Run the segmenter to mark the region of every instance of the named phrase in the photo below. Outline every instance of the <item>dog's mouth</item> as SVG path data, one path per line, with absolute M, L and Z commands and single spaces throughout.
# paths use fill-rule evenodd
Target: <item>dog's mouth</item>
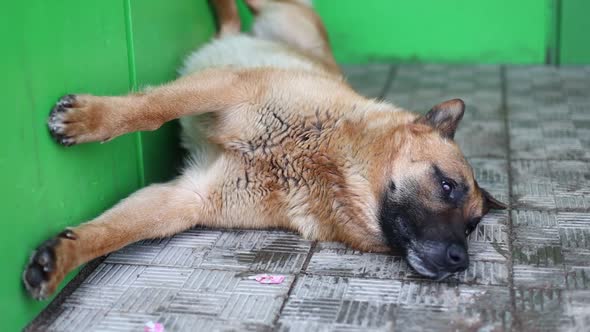
M 426 277 L 434 279 L 436 281 L 441 281 L 456 273 L 457 272 L 449 272 L 443 267 L 437 264 L 431 260 L 424 259 L 418 252 L 413 249 L 408 249 L 407 252 L 406 259 L 409 265 L 419 274 Z

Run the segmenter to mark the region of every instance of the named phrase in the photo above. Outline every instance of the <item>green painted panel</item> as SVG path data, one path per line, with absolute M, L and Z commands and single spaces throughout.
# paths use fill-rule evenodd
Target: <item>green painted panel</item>
M 550 14 L 546 0 L 484 0 L 480 1 L 466 0 L 416 0 L 410 1 L 388 0 L 372 0 L 368 1 L 350 0 L 335 1 L 331 0 L 314 0 L 314 5 L 326 24 L 333 45 L 336 58 L 341 62 L 358 63 L 379 60 L 443 62 L 526 63 L 543 63 L 545 58 L 547 16 Z
M 587 17 L 590 12 L 590 1 L 584 0 L 562 0 L 561 3 L 559 44 L 560 48 L 559 64 L 590 64 L 590 19 Z
M 212 14 L 206 1 L 183 0 L 177 1 L 172 6 L 169 2 L 158 0 L 130 0 L 133 32 L 133 40 L 138 87 L 157 84 L 175 79 L 177 75 L 177 71 L 186 56 L 213 35 L 215 28 Z M 178 142 L 178 123 L 174 121 L 153 132 L 145 132 L 141 133 L 143 145 L 143 156 L 145 168 L 146 183 L 168 179 L 180 166 L 179 157 L 181 155 Z
M 137 162 L 135 141 L 132 136 L 123 137 L 106 144 L 91 144 L 67 148 L 59 146 L 50 139 L 45 123 L 50 108 L 61 95 L 72 92 L 106 94 L 120 93 L 129 89 L 124 11 L 121 0 L 86 2 L 67 0 L 55 2 L 43 0 L 32 0 L 24 2 L 7 2 L 2 5 L 3 16 L 0 32 L 5 49 L 0 56 L 3 76 L 0 85 L 3 95 L 2 112 L 5 124 L 1 143 L 0 166 L 0 181 L 3 186 L 1 201 L 3 214 L 1 223 L 4 230 L 0 236 L 2 271 L 0 275 L 0 313 L 3 330 L 14 331 L 23 327 L 47 302 L 41 303 L 28 299 L 21 284 L 20 276 L 29 254 L 36 246 L 68 225 L 76 224 L 93 217 L 125 195 L 138 187 Z

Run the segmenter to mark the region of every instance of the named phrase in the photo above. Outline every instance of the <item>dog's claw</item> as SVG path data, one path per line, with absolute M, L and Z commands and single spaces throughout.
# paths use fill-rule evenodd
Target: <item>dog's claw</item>
M 76 144 L 75 140 L 71 137 L 64 134 L 66 132 L 67 120 L 67 112 L 72 110 L 76 105 L 76 96 L 70 94 L 62 97 L 57 101 L 55 105 L 52 109 L 49 116 L 48 122 L 48 126 L 50 134 L 56 142 L 64 146 L 70 146 Z
M 69 108 L 73 107 L 76 100 L 76 99 L 75 95 L 71 94 L 69 94 L 61 97 L 58 101 L 56 107 L 65 108 Z
M 77 237 L 75 233 L 69 229 L 65 229 L 67 230 L 62 231 L 58 236 L 62 238 L 64 238 L 72 240 L 77 240 Z

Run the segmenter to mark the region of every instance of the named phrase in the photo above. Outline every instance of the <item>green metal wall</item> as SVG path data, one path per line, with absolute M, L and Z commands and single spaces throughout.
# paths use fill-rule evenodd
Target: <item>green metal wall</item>
M 557 40 L 559 52 L 558 62 L 561 64 L 590 64 L 590 1 L 586 0 L 562 0 L 558 2 L 558 14 L 559 18 L 557 22 L 558 26 L 558 40 Z
M 549 15 L 549 2 L 545 0 L 446 0 L 442 1 L 432 0 L 371 0 L 363 1 L 360 8 L 358 0 L 315 0 L 314 4 L 324 20 L 334 47 L 336 57 L 339 61 L 360 63 L 373 60 L 415 61 L 432 62 L 541 63 L 545 61 L 547 26 Z
M 192 49 L 209 38 L 215 27 L 206 1 L 198 0 L 112 0 L 90 1 L 62 0 L 58 1 L 30 0 L 19 2 L 4 2 L 1 6 L 0 34 L 2 38 L 2 52 L 0 56 L 3 127 L 0 158 L 1 208 L 0 259 L 2 266 L 0 277 L 0 321 L 5 331 L 15 331 L 21 328 L 47 304 L 28 299 L 21 285 L 20 274 L 32 249 L 64 227 L 93 217 L 143 184 L 168 178 L 175 169 L 178 153 L 173 123 L 158 132 L 126 135 L 106 144 L 92 144 L 63 148 L 51 141 L 45 123 L 50 108 L 61 95 L 68 93 L 120 94 L 144 85 L 160 83 L 174 78 L 184 56 Z
M 314 0 L 313 3 L 325 22 L 338 61 L 346 63 L 364 63 L 374 61 L 472 63 L 548 64 L 590 64 L 590 0 L 414 0 L 410 1 L 400 0 Z

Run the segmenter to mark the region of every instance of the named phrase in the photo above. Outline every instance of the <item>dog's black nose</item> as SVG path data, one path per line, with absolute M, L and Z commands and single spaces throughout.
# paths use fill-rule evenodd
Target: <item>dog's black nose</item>
M 469 259 L 466 248 L 462 246 L 455 244 L 450 244 L 447 249 L 447 262 L 448 266 L 454 270 L 454 272 L 463 271 L 468 267 L 469 263 Z

